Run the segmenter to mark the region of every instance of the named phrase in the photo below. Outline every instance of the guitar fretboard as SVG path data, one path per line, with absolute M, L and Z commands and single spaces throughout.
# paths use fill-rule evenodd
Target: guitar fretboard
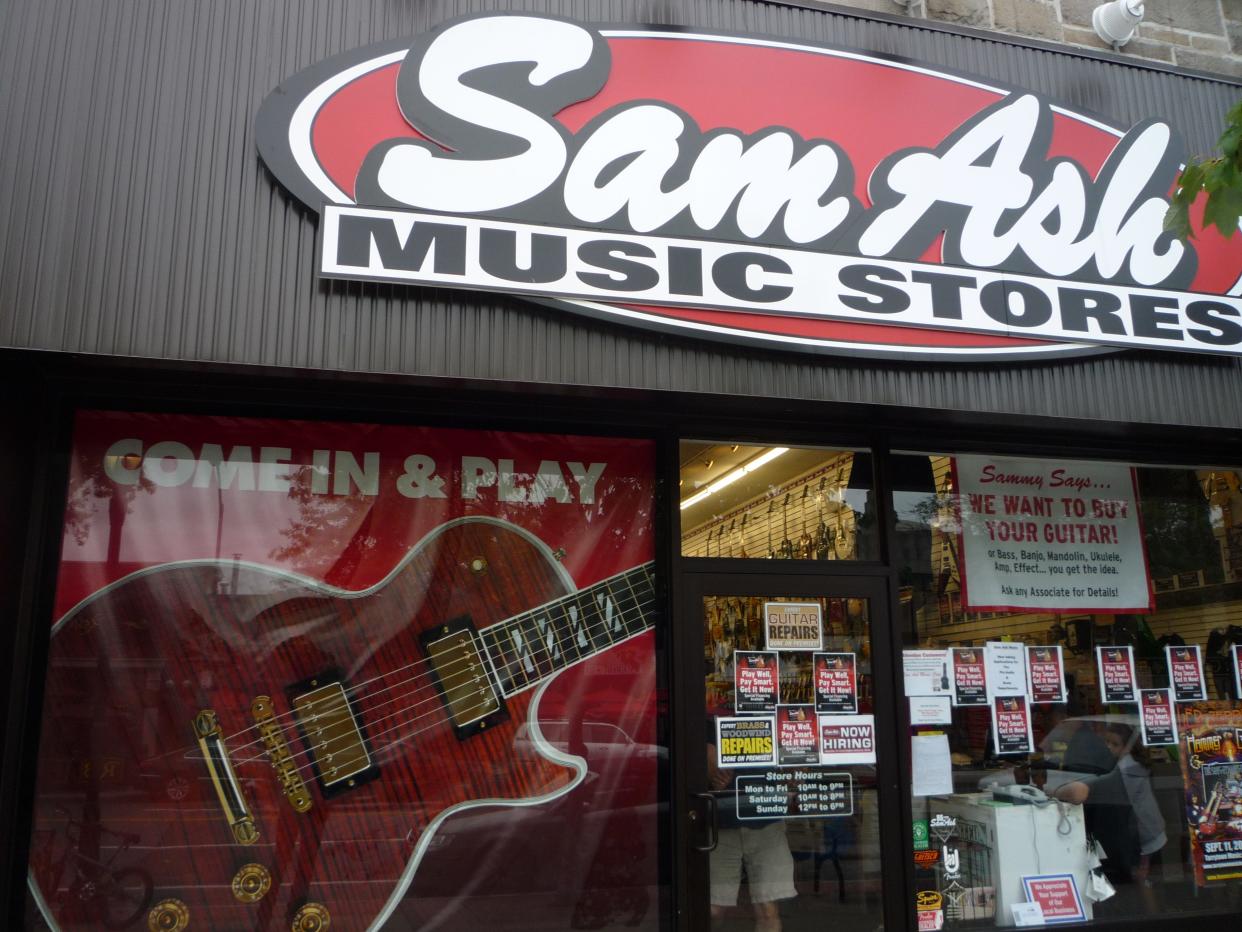
M 502 693 L 507 698 L 535 685 L 557 672 L 626 640 L 652 627 L 654 592 L 651 563 L 646 563 L 569 595 L 478 631 Z

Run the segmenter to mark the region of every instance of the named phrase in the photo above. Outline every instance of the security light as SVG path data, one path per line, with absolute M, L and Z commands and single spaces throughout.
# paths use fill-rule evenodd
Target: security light
M 1092 24 L 1097 35 L 1116 49 L 1126 44 L 1133 36 L 1144 15 L 1144 6 L 1141 0 L 1112 0 L 1095 8 L 1092 15 Z

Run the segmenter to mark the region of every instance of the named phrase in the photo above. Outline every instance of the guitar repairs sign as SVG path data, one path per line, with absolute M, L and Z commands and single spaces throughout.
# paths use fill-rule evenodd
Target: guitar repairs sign
M 1112 613 L 1147 612 L 1154 608 L 1142 535 L 1135 479 L 1131 467 L 1112 463 L 1033 460 L 982 456 L 957 456 L 952 463 L 959 497 L 963 605 L 973 611 L 1027 611 Z
M 1186 154 L 1183 141 L 1159 117 L 1115 127 L 1036 93 L 922 64 L 812 44 L 650 25 L 600 26 L 535 15 L 480 15 L 443 23 L 420 35 L 363 48 L 307 69 L 286 81 L 261 107 L 256 126 L 261 157 L 286 188 L 320 214 L 319 274 L 329 277 L 523 294 L 579 313 L 641 327 L 788 349 L 919 358 L 1043 358 L 1125 346 L 1234 355 L 1242 351 L 1242 299 L 1232 296 L 1242 259 L 1213 228 L 1180 243 L 1161 228 L 1169 193 Z M 790 95 L 799 86 L 850 87 L 849 95 Z
M 816 602 L 805 603 L 789 602 L 765 602 L 764 607 L 764 629 L 766 646 L 769 651 L 819 651 L 822 646 L 823 614 L 822 606 Z

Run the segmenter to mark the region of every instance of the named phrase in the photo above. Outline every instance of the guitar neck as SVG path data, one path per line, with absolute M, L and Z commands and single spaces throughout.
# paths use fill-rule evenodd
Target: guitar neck
M 563 669 L 595 655 L 652 627 L 654 600 L 652 563 L 646 563 L 554 601 L 480 630 L 478 634 L 502 694 L 506 698 L 536 685 Z

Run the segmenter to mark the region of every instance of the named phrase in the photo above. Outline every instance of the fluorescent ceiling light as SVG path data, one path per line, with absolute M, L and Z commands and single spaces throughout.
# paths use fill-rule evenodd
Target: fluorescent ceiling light
M 684 510 L 696 504 L 738 480 L 743 476 L 752 472 L 787 452 L 790 448 L 782 447 L 774 447 L 757 456 L 746 463 L 731 470 L 701 490 L 680 503 L 680 509 Z

